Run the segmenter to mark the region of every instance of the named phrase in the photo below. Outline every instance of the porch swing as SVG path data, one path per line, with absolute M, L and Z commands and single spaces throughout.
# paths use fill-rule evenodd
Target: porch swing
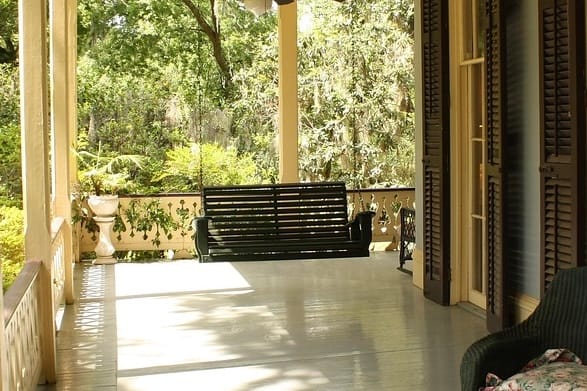
M 207 186 L 203 182 L 203 145 L 201 87 L 198 97 L 198 114 L 199 175 L 201 194 L 201 216 L 195 220 L 195 247 L 200 262 L 217 261 L 243 261 L 359 257 L 369 256 L 369 248 L 372 237 L 372 220 L 374 212 L 365 210 L 359 185 L 360 210 L 355 215 L 353 220 L 348 217 L 354 213 L 348 204 L 346 184 L 342 181 L 326 182 Z M 357 150 L 353 145 L 353 157 Z
M 372 211 L 359 211 L 350 222 L 345 181 L 333 182 L 319 182 L 216 186 L 201 186 L 201 216 L 195 220 L 195 247 L 200 262 L 219 261 L 246 261 L 362 257 L 369 256 L 369 248 L 372 237 Z M 200 148 L 200 178 L 203 178 L 203 172 Z M 202 138 L 200 134 L 199 141 L 201 147 Z
M 195 220 L 195 247 L 200 262 L 215 261 L 243 261 L 359 257 L 369 256 L 369 248 L 372 237 L 372 218 L 375 212 L 360 210 L 350 222 L 345 182 L 324 182 L 211 186 L 203 186 L 202 139 L 200 128 L 200 162 L 201 216 Z

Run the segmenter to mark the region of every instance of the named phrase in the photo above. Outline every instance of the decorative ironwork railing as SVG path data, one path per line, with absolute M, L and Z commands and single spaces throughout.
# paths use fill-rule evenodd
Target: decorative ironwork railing
M 149 196 L 121 196 L 117 218 L 114 224 L 112 236 L 114 245 L 118 251 L 170 250 L 177 256 L 191 257 L 194 253 L 194 233 L 192 225 L 193 218 L 199 216 L 200 196 L 197 192 L 187 194 L 164 194 Z M 383 189 L 348 190 L 349 213 L 351 217 L 355 211 L 370 210 L 375 212 L 373 224 L 373 242 L 386 242 L 386 250 L 397 250 L 399 245 L 400 231 L 400 218 L 399 213 L 401 206 L 414 206 L 414 188 L 387 188 Z M 86 221 L 84 227 L 76 226 L 79 253 L 94 251 L 98 236 L 96 228 L 90 221 Z
M 371 210 L 375 212 L 373 223 L 373 243 L 386 242 L 385 250 L 398 250 L 399 248 L 401 221 L 400 216 L 400 211 L 401 207 L 406 206 L 414 207 L 415 201 L 415 188 L 384 188 L 380 189 L 348 190 L 349 204 L 356 210 Z

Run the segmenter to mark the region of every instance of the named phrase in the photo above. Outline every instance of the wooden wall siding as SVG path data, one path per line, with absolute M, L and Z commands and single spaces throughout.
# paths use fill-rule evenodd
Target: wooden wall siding
M 485 39 L 486 43 L 486 79 L 487 157 L 486 174 L 487 208 L 486 212 L 487 236 L 488 277 L 487 290 L 487 326 L 490 331 L 496 331 L 506 326 L 508 321 L 506 305 L 505 263 L 503 237 L 506 224 L 504 224 L 505 184 L 503 176 L 504 171 L 503 134 L 505 130 L 506 106 L 505 65 L 505 27 L 502 0 L 486 0 L 486 7 L 487 26 Z
M 422 0 L 422 8 L 423 84 L 423 102 L 424 110 L 423 163 L 424 179 L 423 183 L 424 205 L 423 217 L 424 221 L 424 292 L 427 297 L 443 305 L 449 305 L 450 259 L 450 203 L 449 150 L 450 132 L 449 111 L 448 2 L 444 0 Z
M 584 0 L 540 0 L 540 34 L 541 120 L 541 219 L 543 228 L 541 242 L 541 290 L 543 294 L 558 270 L 584 265 L 584 251 L 581 241 L 585 238 L 584 229 L 584 186 L 585 124 L 584 71 L 585 59 L 584 39 L 585 35 L 584 18 Z

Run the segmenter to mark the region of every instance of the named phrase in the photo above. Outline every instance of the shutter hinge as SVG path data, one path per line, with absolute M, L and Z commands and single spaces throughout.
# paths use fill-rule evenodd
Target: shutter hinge
M 558 174 L 553 173 L 555 172 L 554 168 L 550 165 L 541 165 L 539 168 L 539 172 L 547 177 L 554 179 L 556 179 L 558 178 Z

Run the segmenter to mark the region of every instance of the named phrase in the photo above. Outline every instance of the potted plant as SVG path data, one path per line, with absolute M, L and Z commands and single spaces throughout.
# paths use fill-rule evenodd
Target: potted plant
M 97 225 L 100 232 L 97 245 L 95 249 L 97 259 L 96 263 L 106 264 L 115 262 L 113 256 L 115 250 L 110 237 L 110 233 L 119 204 L 118 193 L 129 185 L 130 172 L 131 168 L 141 168 L 140 156 L 130 155 L 102 156 L 100 145 L 97 153 L 86 151 L 78 151 L 79 183 L 79 194 L 78 198 L 80 202 L 86 201 L 94 216 L 88 217 Z
M 128 175 L 126 172 L 116 173 L 105 171 L 105 166 L 98 169 L 93 169 L 81 173 L 80 184 L 80 188 L 85 190 L 84 192 L 87 198 L 88 205 L 92 211 L 97 216 L 113 216 L 116 212 L 119 203 L 118 194 L 121 188 L 124 188 L 128 179 Z
M 131 168 L 141 168 L 141 157 L 137 155 L 126 155 L 102 156 L 100 146 L 98 152 L 94 153 L 87 151 L 77 151 L 78 160 L 80 192 L 84 195 L 88 197 L 88 202 L 91 208 L 94 204 L 98 210 L 94 212 L 98 215 L 111 215 L 116 211 L 118 195 L 120 191 L 124 191 L 128 187 Z M 104 212 L 100 206 L 104 206 L 107 210 Z M 112 204 L 116 204 L 113 211 Z

